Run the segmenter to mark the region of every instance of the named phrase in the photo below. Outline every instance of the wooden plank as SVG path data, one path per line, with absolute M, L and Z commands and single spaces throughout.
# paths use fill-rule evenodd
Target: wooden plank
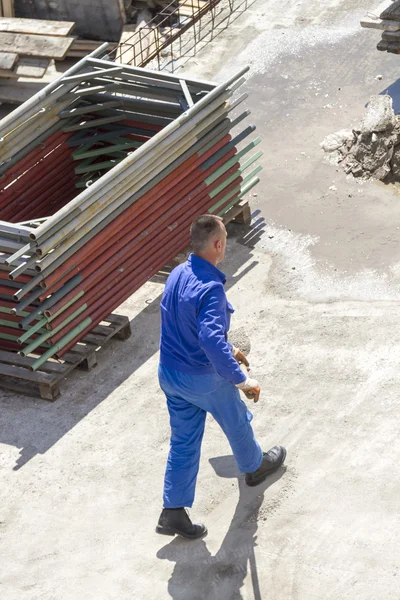
M 13 69 L 14 66 L 18 59 L 18 54 L 13 52 L 0 52 L 0 69 L 5 70 L 9 70 Z
M 246 204 L 248 207 L 248 205 L 247 201 L 243 200 L 241 200 L 230 209 L 223 216 L 223 220 L 224 224 L 226 224 L 237 218 L 242 212 L 246 211 Z M 251 212 L 250 215 L 251 217 Z
M 84 340 L 77 344 L 61 359 L 61 363 L 49 360 L 35 372 L 30 371 L 29 367 L 36 359 L 32 357 L 23 358 L 13 352 L 0 351 L 0 387 L 13 390 L 23 394 L 32 395 L 38 395 L 47 400 L 55 400 L 59 394 L 58 384 L 75 368 L 82 368 L 89 371 L 97 365 L 97 356 L 96 349 L 103 346 L 112 338 L 127 340 L 131 334 L 130 323 L 127 317 L 119 315 L 109 315 L 90 333 L 85 336 Z M 111 323 L 106 326 L 102 323 Z
M 3 12 L 3 16 L 7 18 L 13 18 L 14 16 L 14 11 L 13 0 L 1 0 Z
M 34 361 L 35 359 L 28 357 L 22 357 L 16 353 L 5 351 L 0 350 L 0 363 L 15 365 L 16 366 L 28 368 Z M 38 372 L 43 371 L 50 373 L 65 373 L 66 369 L 62 364 L 51 361 L 47 361 L 41 368 Z
M 92 334 L 97 335 L 109 335 L 110 331 L 110 326 L 98 324 L 91 332 Z
M 43 373 L 38 371 L 32 372 L 23 367 L 16 366 L 12 365 L 8 365 L 4 363 L 0 363 L 0 381 L 2 376 L 6 376 L 13 377 L 20 379 L 38 384 L 45 383 L 51 383 L 53 380 L 53 376 L 49 374 Z
M 31 382 L 29 386 L 24 381 L 6 377 L 2 377 L 0 383 L 1 383 L 1 387 L 8 390 L 22 395 L 26 395 L 36 397 L 40 396 L 44 400 L 52 401 L 56 400 L 60 393 L 58 385 L 51 385 L 47 383 L 43 384 L 38 384 Z
M 19 77 L 42 78 L 45 74 L 50 64 L 50 60 L 46 58 L 25 57 L 21 57 L 18 62 L 14 70 L 16 76 Z
M 241 208 L 241 210 L 237 216 L 233 219 L 233 222 L 240 224 L 247 224 L 251 222 L 252 217 L 251 210 L 250 206 L 248 202 L 242 200 L 242 201 L 238 203 Z
M 6 70 L 0 69 L 0 78 L 3 78 L 14 79 L 18 77 L 13 70 Z
M 102 321 L 115 325 L 117 325 L 124 326 L 129 323 L 129 318 L 127 321 L 127 317 L 126 317 L 122 315 L 119 315 L 112 313 Z
M 27 100 L 38 91 L 43 88 L 45 84 L 27 83 L 21 84 L 23 83 L 12 83 L 0 86 L 0 102 L 3 102 L 13 104 L 19 104 L 24 102 Z
M 69 35 L 75 24 L 73 21 L 56 21 L 35 19 L 13 18 L 4 18 L 0 20 L 0 32 L 17 33 L 41 35 L 59 36 L 64 37 Z
M 62 59 L 64 58 L 72 44 L 74 38 L 64 38 L 38 35 L 34 35 L 7 33 L 0 32 L 0 52 L 16 52 L 21 55 L 49 58 Z

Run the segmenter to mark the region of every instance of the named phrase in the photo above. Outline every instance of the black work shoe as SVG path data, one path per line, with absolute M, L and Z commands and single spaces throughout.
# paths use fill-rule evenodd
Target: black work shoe
M 284 463 L 286 456 L 286 448 L 279 446 L 275 446 L 265 453 L 264 452 L 262 462 L 259 468 L 254 473 L 246 473 L 245 478 L 246 484 L 249 486 L 256 486 L 263 482 L 267 476 L 274 472 Z
M 188 539 L 197 539 L 207 535 L 207 528 L 201 524 L 193 524 L 187 512 L 184 508 L 170 509 L 166 509 L 164 508 L 160 516 L 158 524 L 155 531 L 160 534 L 173 536 L 178 535 Z

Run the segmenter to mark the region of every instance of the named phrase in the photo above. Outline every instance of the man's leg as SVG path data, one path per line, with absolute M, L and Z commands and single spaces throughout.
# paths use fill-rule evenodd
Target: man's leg
M 207 409 L 215 418 L 225 433 L 229 441 L 240 471 L 246 473 L 246 483 L 250 486 L 256 486 L 263 482 L 268 475 L 279 469 L 286 459 L 286 448 L 276 445 L 267 452 L 263 453 L 254 436 L 253 430 L 250 424 L 252 415 L 242 400 L 236 387 L 226 381 L 221 380 L 215 393 L 214 398 Z
M 202 439 L 204 432 L 206 412 L 200 408 L 179 397 L 167 394 L 167 404 L 170 416 L 171 436 L 170 448 L 165 475 L 164 486 L 164 508 L 171 509 L 192 506 L 194 499 L 196 483 L 198 473 Z
M 245 404 L 240 398 L 240 394 L 236 387 L 227 381 L 220 379 L 220 384 L 209 404 L 206 410 L 208 410 L 219 424 L 227 437 L 238 466 L 239 470 L 244 473 L 254 472 L 260 467 L 263 457 L 263 453 L 255 437 L 253 429 L 250 423 L 253 417 Z
M 165 535 L 180 535 L 189 539 L 199 539 L 208 533 L 205 525 L 192 523 L 184 507 L 191 507 L 193 503 L 200 458 L 201 444 L 204 432 L 206 413 L 202 408 L 190 403 L 191 394 L 186 394 L 184 388 L 182 392 L 182 379 L 186 379 L 181 373 L 165 368 L 160 364 L 159 369 L 159 377 L 160 385 L 166 396 L 170 416 L 171 434 L 171 441 L 164 482 L 164 506 L 156 528 L 156 532 Z M 189 385 L 189 392 L 194 388 Z

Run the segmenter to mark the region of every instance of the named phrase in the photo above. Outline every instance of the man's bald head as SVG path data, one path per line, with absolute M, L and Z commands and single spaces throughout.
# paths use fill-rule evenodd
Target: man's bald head
M 190 230 L 190 237 L 192 249 L 195 254 L 200 254 L 207 250 L 211 243 L 218 238 L 225 229 L 222 218 L 214 215 L 200 215 L 192 223 Z

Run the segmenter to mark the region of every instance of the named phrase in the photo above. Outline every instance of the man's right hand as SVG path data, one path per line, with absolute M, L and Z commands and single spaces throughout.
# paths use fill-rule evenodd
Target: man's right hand
M 260 394 L 260 386 L 257 380 L 252 378 L 248 378 L 243 382 L 235 386 L 239 389 L 242 390 L 248 399 L 254 399 L 254 403 L 258 402 Z

